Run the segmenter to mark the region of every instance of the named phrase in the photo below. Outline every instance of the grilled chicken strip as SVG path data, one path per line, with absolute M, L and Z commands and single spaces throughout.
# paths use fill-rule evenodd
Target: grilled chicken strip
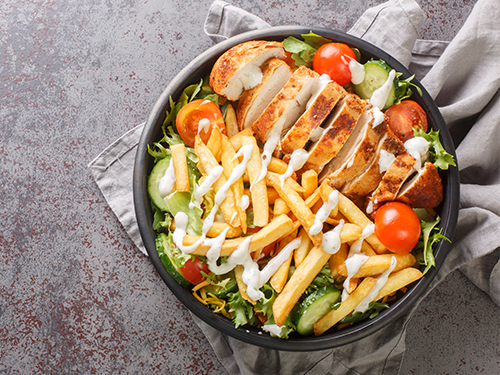
M 300 66 L 293 74 L 285 85 L 273 99 L 256 121 L 252 125 L 252 129 L 254 133 L 262 142 L 266 142 L 273 130 L 278 132 L 278 138 L 285 131 L 287 131 L 297 120 L 304 111 L 308 101 L 312 95 L 316 80 L 319 76 L 316 72 L 304 66 Z
M 384 176 L 376 189 L 369 198 L 369 199 L 366 211 L 369 215 L 374 212 L 385 202 L 395 200 L 400 190 L 404 183 L 413 172 L 416 161 L 410 154 L 405 152 L 396 157 L 384 175 Z
M 237 110 L 237 116 L 239 128 L 241 130 L 248 128 L 256 121 L 276 95 L 284 86 L 290 78 L 292 74 L 291 68 L 282 60 L 275 58 L 271 58 L 264 63 L 261 68 L 263 76 L 262 82 L 252 89 L 244 91 L 239 100 Z
M 256 40 L 242 43 L 233 47 L 220 56 L 214 65 L 211 71 L 209 85 L 218 94 L 224 96 L 231 101 L 235 101 L 239 99 L 244 90 L 248 90 L 258 85 L 262 80 L 262 72 L 260 68 L 264 62 L 273 57 L 284 59 L 285 55 L 282 43 L 273 41 L 268 41 Z
M 433 163 L 427 162 L 421 170 L 412 178 L 404 184 L 397 196 L 396 200 L 404 203 L 414 208 L 433 208 L 440 204 L 443 199 L 443 186 L 442 181 L 436 168 Z
M 319 180 L 322 181 L 326 178 L 330 179 L 329 185 L 336 189 L 340 189 L 346 182 L 351 180 L 367 166 L 374 156 L 379 138 L 379 131 L 382 127 L 372 128 L 373 118 L 371 112 L 366 112 L 359 118 L 357 128 L 361 130 L 356 134 L 352 134 L 346 144 L 347 147 L 343 147 L 337 156 L 324 167 L 319 176 Z
M 281 141 L 281 151 L 286 154 L 290 154 L 296 150 L 304 147 L 316 129 L 321 129 L 320 126 L 330 113 L 340 99 L 345 96 L 346 92 L 343 88 L 334 81 L 328 79 L 326 82 L 325 76 L 321 76 L 317 85 L 316 92 L 310 100 L 306 110 L 298 120 L 285 135 Z
M 321 170 L 323 166 L 336 156 L 347 141 L 355 128 L 359 118 L 366 108 L 366 102 L 362 100 L 356 95 L 349 94 L 342 98 L 321 127 L 324 129 L 319 139 L 312 144 L 309 148 L 310 155 L 305 166 L 307 168 Z
M 388 167 L 384 167 L 388 162 L 391 163 L 391 158 L 395 159 L 399 155 L 406 151 L 402 142 L 394 135 L 390 129 L 386 128 L 384 134 L 379 141 L 375 155 L 370 164 L 357 176 L 342 187 L 342 193 L 352 199 L 356 199 L 367 195 L 376 189 Z M 385 127 L 385 125 L 381 125 L 380 126 Z

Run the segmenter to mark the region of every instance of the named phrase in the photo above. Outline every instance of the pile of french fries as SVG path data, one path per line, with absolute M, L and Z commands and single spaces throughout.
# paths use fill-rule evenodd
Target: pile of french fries
M 323 231 L 315 235 L 308 234 L 315 221 L 315 214 L 328 198 L 332 190 L 327 180 L 318 185 L 318 175 L 313 169 L 303 173 L 299 182 L 295 173 L 282 183 L 279 177 L 287 171 L 288 163 L 272 156 L 266 177 L 252 185 L 252 190 L 247 187 L 260 176 L 262 167 L 261 151 L 250 129 L 239 131 L 233 107 L 229 105 L 226 117 L 227 135 L 221 133 L 218 127 L 214 127 L 210 138 L 206 145 L 198 136 L 195 143 L 195 151 L 199 159 L 198 168 L 203 175 L 208 175 L 216 167 L 222 165 L 224 172 L 213 186 L 216 192 L 223 186 L 239 162 L 233 158 L 242 146 L 251 145 L 253 150 L 245 175 L 232 185 L 220 207 L 224 221 L 214 223 L 207 236 L 214 238 L 229 228 L 219 256 L 227 257 L 244 241 L 242 234 L 247 233 L 247 213 L 240 203 L 244 195 L 248 195 L 253 211 L 253 226 L 263 228 L 252 236 L 249 250 L 256 261 L 263 248 L 277 241 L 276 254 L 295 238 L 300 237 L 302 242 L 271 278 L 270 284 L 279 294 L 273 305 L 273 313 L 276 324 L 281 327 L 307 288 L 327 263 L 336 281 L 343 282 L 348 275 L 345 263 L 350 254 L 350 246 L 362 236 L 363 229 L 372 222 L 354 202 L 340 193 L 338 205 L 330 213 L 323 227 L 330 229 L 345 220 L 340 234 L 341 244 L 340 250 L 332 256 L 321 249 Z M 422 277 L 422 273 L 415 267 L 415 257 L 411 254 L 400 255 L 389 253 L 375 235 L 371 234 L 362 243 L 362 253 L 370 257 L 351 278 L 348 287 L 349 296 L 342 302 L 339 308 L 329 312 L 314 325 L 314 335 L 320 335 L 334 326 L 343 318 L 350 314 L 374 287 L 378 276 L 390 267 L 392 257 L 396 257 L 397 265 L 373 301 L 383 300 Z M 176 178 L 176 190 L 189 192 L 189 181 L 185 153 L 182 145 L 171 146 Z M 251 303 L 256 304 L 248 297 L 242 277 L 243 266 L 236 266 L 235 274 L 242 297 Z M 184 245 L 193 245 L 201 237 L 187 234 L 184 238 Z M 202 244 L 191 254 L 205 256 L 210 247 Z M 296 270 L 288 280 L 289 270 L 293 262 Z

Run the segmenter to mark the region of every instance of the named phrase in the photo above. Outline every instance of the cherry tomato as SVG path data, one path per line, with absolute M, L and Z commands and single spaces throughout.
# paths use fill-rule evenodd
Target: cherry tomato
M 176 127 L 178 132 L 181 137 L 189 146 L 194 147 L 195 138 L 198 133 L 205 144 L 207 143 L 210 137 L 213 127 L 214 126 L 218 126 L 221 130 L 223 134 L 226 134 L 226 130 L 222 113 L 220 109 L 216 104 L 209 100 L 201 99 L 197 99 L 182 107 L 176 118 Z
M 355 55 L 351 48 L 345 44 L 341 43 L 328 43 L 321 46 L 314 55 L 313 62 L 313 69 L 319 74 L 328 74 L 332 80 L 336 81 L 341 86 L 347 85 L 351 80 L 351 73 L 349 67 L 349 62 L 351 58 L 356 59 Z
M 283 60 L 289 65 L 291 69 L 293 69 L 297 68 L 295 61 L 292 57 L 292 53 L 287 51 L 285 51 L 285 57 Z
M 388 202 L 378 209 L 375 215 L 375 233 L 378 239 L 391 251 L 395 253 L 402 254 L 410 252 L 416 245 L 420 236 L 421 231 L 421 227 L 419 219 L 415 212 L 408 205 L 398 202 Z
M 399 139 L 404 142 L 414 137 L 413 128 L 422 129 L 426 132 L 428 127 L 427 116 L 425 112 L 419 104 L 412 100 L 405 100 L 397 104 L 391 106 L 386 110 L 385 114 L 387 122 L 390 128 Z
M 200 273 L 202 271 L 207 274 L 210 272 L 208 265 L 209 264 L 201 262 L 196 256 L 186 261 L 183 267 L 179 268 L 185 278 L 191 283 L 195 285 L 199 284 L 204 280 L 204 276 Z

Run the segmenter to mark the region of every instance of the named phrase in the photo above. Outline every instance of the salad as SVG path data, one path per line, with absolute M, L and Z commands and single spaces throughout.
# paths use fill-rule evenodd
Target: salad
M 311 33 L 299 39 L 290 36 L 282 42 L 251 41 L 228 50 L 215 64 L 209 77 L 185 88 L 177 101 L 171 99 L 163 126 L 163 138 L 148 148 L 156 163 L 148 179 L 148 190 L 154 214 L 153 229 L 157 232 L 156 247 L 164 267 L 180 285 L 190 289 L 200 303 L 231 320 L 236 327 L 254 324 L 273 336 L 285 339 L 293 332 L 303 335 L 320 335 L 334 327 L 341 328 L 376 316 L 434 266 L 433 245 L 445 239 L 438 227 L 440 219 L 433 209 L 442 201 L 442 185 L 437 169 L 445 170 L 455 162 L 440 144 L 438 132 L 428 129 L 426 113 L 411 97 L 420 93 L 410 78 L 404 79 L 383 61 L 372 59 L 361 64 L 358 50 Z

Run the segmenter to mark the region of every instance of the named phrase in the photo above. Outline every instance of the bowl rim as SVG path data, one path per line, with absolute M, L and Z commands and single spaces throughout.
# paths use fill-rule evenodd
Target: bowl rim
M 449 242 L 442 240 L 434 252 L 436 264 L 424 277 L 417 281 L 409 291 L 376 317 L 335 332 L 327 332 L 319 337 L 311 336 L 292 338 L 286 340 L 275 338 L 265 334 L 255 327 L 244 326 L 236 329 L 230 320 L 204 306 L 192 296 L 190 291 L 179 285 L 166 270 L 157 253 L 155 246 L 155 233 L 152 228 L 152 213 L 147 192 L 147 179 L 149 172 L 144 170 L 150 157 L 147 152 L 148 145 L 160 138 L 153 138 L 158 131 L 158 124 L 166 109 L 170 96 L 176 98 L 193 77 L 200 77 L 205 65 L 212 61 L 211 66 L 216 58 L 232 46 L 253 39 L 281 40 L 290 35 L 298 36 L 312 32 L 322 36 L 354 46 L 367 56 L 371 55 L 383 60 L 406 78 L 412 75 L 400 62 L 378 47 L 364 40 L 340 31 L 314 26 L 301 26 L 291 25 L 273 27 L 246 32 L 230 38 L 211 47 L 196 57 L 175 76 L 163 91 L 155 103 L 144 126 L 137 149 L 133 173 L 133 196 L 135 213 L 141 236 L 152 263 L 161 278 L 176 297 L 194 314 L 203 321 L 221 332 L 246 343 L 270 349 L 289 351 L 310 351 L 330 349 L 348 344 L 362 339 L 378 331 L 409 312 L 419 299 L 425 296 L 428 287 L 435 277 L 451 247 Z M 445 199 L 442 205 L 441 226 L 446 237 L 452 240 L 458 217 L 459 193 L 458 162 L 456 167 L 451 167 L 444 174 Z M 439 129 L 443 146 L 457 160 L 454 145 L 443 118 L 432 98 L 418 80 L 412 80 L 422 91 L 421 100 L 435 127 Z

